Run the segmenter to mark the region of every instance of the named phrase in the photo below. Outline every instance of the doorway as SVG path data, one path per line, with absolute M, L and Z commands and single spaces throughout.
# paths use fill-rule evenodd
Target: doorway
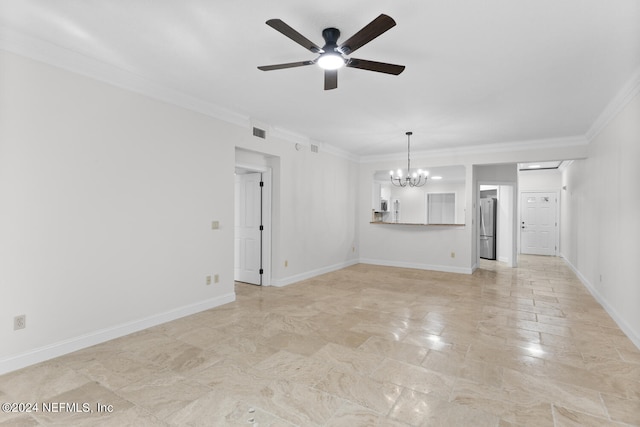
M 553 192 L 523 192 L 521 195 L 520 208 L 521 215 L 520 222 L 520 238 L 521 246 L 520 253 L 526 254 L 556 256 L 557 252 L 557 193 Z
M 498 226 L 498 186 L 490 186 L 482 185 L 480 188 L 480 202 L 479 206 L 480 210 L 479 220 L 480 236 L 480 258 L 497 261 L 497 243 L 499 231 Z
M 479 266 L 480 258 L 504 263 L 511 267 L 517 267 L 517 202 L 516 185 L 512 183 L 500 182 L 479 182 L 477 188 L 476 215 L 477 221 L 477 262 Z
M 265 168 L 237 165 L 235 173 L 234 243 L 234 280 L 255 285 L 270 285 L 271 235 L 271 169 Z

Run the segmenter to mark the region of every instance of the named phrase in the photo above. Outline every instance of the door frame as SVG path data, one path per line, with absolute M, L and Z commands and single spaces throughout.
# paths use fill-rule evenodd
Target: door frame
M 272 269 L 271 267 L 272 253 L 272 171 L 271 167 L 242 163 L 235 163 L 236 168 L 244 169 L 250 172 L 262 174 L 262 181 L 264 185 L 262 189 L 262 224 L 265 228 L 262 232 L 261 249 L 262 267 L 263 271 L 261 283 L 262 286 L 271 286 L 271 281 Z M 236 195 L 234 191 L 234 200 Z
M 507 266 L 514 268 L 517 267 L 518 245 L 517 245 L 519 237 L 518 229 L 519 217 L 519 201 L 515 199 L 519 194 L 517 182 L 501 181 L 478 181 L 475 190 L 475 207 L 474 211 L 475 219 L 475 234 L 476 252 L 475 261 L 476 265 L 480 265 L 480 186 L 490 186 L 507 187 L 511 189 L 510 193 L 511 199 L 510 207 L 511 217 L 511 224 L 507 224 L 511 232 L 511 237 L 508 250 L 510 254 L 510 261 Z
M 518 254 L 521 254 L 521 243 L 522 239 L 521 237 L 522 229 L 519 227 L 522 220 L 522 207 L 521 205 L 522 195 L 526 193 L 549 193 L 554 194 L 555 200 L 555 231 L 554 229 L 555 246 L 554 255 L 549 256 L 558 256 L 560 253 L 560 239 L 559 241 L 560 233 L 560 195 L 558 190 L 522 190 L 518 192 L 518 218 L 517 222 L 518 226 Z

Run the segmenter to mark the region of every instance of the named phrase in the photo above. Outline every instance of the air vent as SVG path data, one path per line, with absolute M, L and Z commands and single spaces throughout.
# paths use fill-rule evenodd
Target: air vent
M 255 136 L 259 138 L 266 139 L 266 131 L 262 129 L 255 127 L 253 127 L 253 136 Z
M 311 144 L 311 152 L 316 153 L 318 153 L 318 146 L 314 144 Z

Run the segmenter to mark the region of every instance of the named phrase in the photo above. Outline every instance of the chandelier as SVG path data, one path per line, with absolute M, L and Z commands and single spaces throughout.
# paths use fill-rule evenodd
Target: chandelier
M 407 185 L 411 187 L 419 187 L 424 185 L 427 181 L 428 172 L 421 169 L 415 170 L 411 170 L 410 163 L 410 138 L 412 131 L 405 132 L 408 140 L 407 144 L 408 148 L 407 149 L 407 167 L 406 171 L 399 169 L 395 172 L 390 170 L 390 178 L 393 185 L 400 187 L 406 187 Z

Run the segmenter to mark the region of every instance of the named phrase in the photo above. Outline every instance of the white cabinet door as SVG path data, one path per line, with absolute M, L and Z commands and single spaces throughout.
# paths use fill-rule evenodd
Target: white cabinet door
M 521 239 L 521 253 L 525 254 L 546 255 L 556 256 L 557 252 L 556 242 L 557 228 L 556 220 L 557 198 L 555 193 L 526 192 L 521 194 L 521 219 L 520 223 Z

